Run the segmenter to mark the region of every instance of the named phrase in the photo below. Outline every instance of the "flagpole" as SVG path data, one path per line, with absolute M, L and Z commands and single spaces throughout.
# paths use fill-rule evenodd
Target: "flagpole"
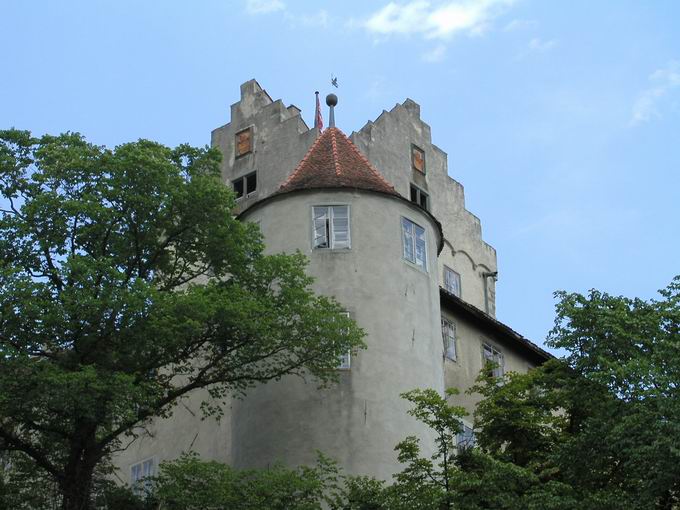
M 319 136 L 323 128 L 323 121 L 320 104 L 319 96 L 319 92 L 317 91 L 315 92 L 316 98 L 316 106 L 314 124 L 314 128 L 318 129 L 318 134 Z

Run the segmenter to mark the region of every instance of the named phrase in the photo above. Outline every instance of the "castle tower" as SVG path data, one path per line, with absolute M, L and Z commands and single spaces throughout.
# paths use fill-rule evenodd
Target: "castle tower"
M 443 392 L 437 255 L 442 245 L 441 226 L 429 212 L 399 195 L 338 128 L 330 127 L 319 137 L 291 175 L 275 193 L 259 201 L 241 213 L 241 219 L 259 223 L 269 252 L 305 252 L 310 259 L 309 272 L 315 279 L 314 291 L 335 297 L 366 332 L 367 349 L 339 363 L 340 384 L 322 391 L 313 382 L 291 377 L 250 390 L 245 400 L 234 403 L 232 463 L 237 467 L 263 467 L 277 459 L 293 465 L 314 463 L 317 448 L 337 460 L 351 473 L 370 473 L 388 480 L 395 471 L 394 446 L 408 435 L 420 436 L 426 449 L 431 442 L 430 432 L 407 414 L 408 406 L 399 394 L 415 388 L 434 388 Z

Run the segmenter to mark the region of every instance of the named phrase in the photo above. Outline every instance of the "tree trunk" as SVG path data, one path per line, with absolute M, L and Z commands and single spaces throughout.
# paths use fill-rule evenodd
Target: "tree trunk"
M 94 468 L 89 468 L 81 464 L 76 472 L 68 476 L 61 485 L 61 489 L 63 498 L 61 510 L 90 510 L 93 473 Z

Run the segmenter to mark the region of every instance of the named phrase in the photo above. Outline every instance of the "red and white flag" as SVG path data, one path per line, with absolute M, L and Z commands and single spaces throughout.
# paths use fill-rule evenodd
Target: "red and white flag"
M 322 117 L 320 104 L 319 97 L 319 91 L 315 92 L 316 96 L 316 107 L 314 125 L 315 128 L 318 128 L 319 132 L 321 132 L 323 128 L 323 119 Z

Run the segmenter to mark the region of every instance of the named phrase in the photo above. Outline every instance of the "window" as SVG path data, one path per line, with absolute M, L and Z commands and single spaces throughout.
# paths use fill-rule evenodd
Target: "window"
M 412 168 L 424 174 L 426 173 L 425 160 L 425 154 L 423 150 L 415 145 L 412 144 L 411 149 Z
M 410 196 L 411 202 L 415 203 L 425 210 L 429 210 L 429 195 L 419 188 L 412 184 L 410 186 Z
M 252 151 L 252 128 L 248 128 L 236 133 L 235 138 L 236 156 L 237 158 L 249 153 Z
M 402 217 L 403 249 L 403 257 L 407 260 L 427 271 L 427 262 L 425 232 L 423 228 L 407 219 Z
M 487 375 L 498 378 L 504 376 L 504 361 L 503 354 L 496 348 L 490 344 L 484 343 L 483 346 L 483 359 Z
M 337 368 L 341 370 L 349 370 L 351 367 L 351 353 L 349 350 L 344 354 L 339 357 L 339 360 Z M 346 317 L 349 318 L 350 316 L 349 312 L 341 312 L 341 316 L 342 315 Z
M 444 286 L 447 291 L 459 297 L 461 296 L 461 282 L 459 273 L 445 266 L 444 267 Z
M 467 425 L 463 422 L 461 422 L 461 428 L 460 432 L 456 435 L 456 444 L 459 449 L 474 447 L 476 443 L 475 436 L 473 428 Z
M 456 346 L 456 328 L 454 323 L 442 317 L 441 325 L 442 323 L 442 333 L 444 348 L 444 354 L 445 358 L 455 361 L 457 359 Z
M 313 206 L 313 248 L 318 249 L 346 249 L 350 248 L 349 205 L 338 205 L 336 206 Z
M 257 180 L 256 171 L 243 177 L 237 179 L 233 181 L 233 188 L 236 195 L 237 200 L 244 196 L 249 197 L 255 193 L 257 189 Z
M 156 472 L 154 459 L 151 458 L 131 466 L 131 472 L 130 481 L 135 493 L 142 494 L 151 489 L 151 481 L 147 478 L 155 476 Z

